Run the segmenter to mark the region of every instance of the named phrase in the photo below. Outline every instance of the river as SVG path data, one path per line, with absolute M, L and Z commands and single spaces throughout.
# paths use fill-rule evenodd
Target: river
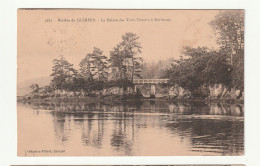
M 244 155 L 244 104 L 238 104 L 211 103 L 199 102 L 170 102 L 166 100 L 157 100 L 155 101 L 129 101 L 121 102 L 88 104 L 83 102 L 75 103 L 18 103 L 18 155 L 21 156 L 173 156 L 194 155 L 198 156 L 205 155 Z

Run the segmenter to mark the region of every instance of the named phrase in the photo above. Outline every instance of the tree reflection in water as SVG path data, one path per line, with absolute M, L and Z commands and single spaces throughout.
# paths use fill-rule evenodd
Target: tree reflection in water
M 144 133 L 150 128 L 157 128 L 162 131 L 162 135 L 168 135 L 173 137 L 178 136 L 183 143 L 187 139 L 189 143 L 187 146 L 190 152 L 212 153 L 218 155 L 232 155 L 236 154 L 241 155 L 244 151 L 244 124 L 243 122 L 244 110 L 243 104 L 212 103 L 198 102 L 173 102 L 152 100 L 150 101 L 127 101 L 115 103 L 96 103 L 88 104 L 83 102 L 75 103 L 24 103 L 36 110 L 52 110 L 50 113 L 53 118 L 54 129 L 56 140 L 59 144 L 66 146 L 67 143 L 71 141 L 73 130 L 79 130 L 81 134 L 81 138 L 82 146 L 87 147 L 93 147 L 96 149 L 102 149 L 108 141 L 111 149 L 125 155 L 137 155 L 138 147 L 136 142 L 141 140 Z

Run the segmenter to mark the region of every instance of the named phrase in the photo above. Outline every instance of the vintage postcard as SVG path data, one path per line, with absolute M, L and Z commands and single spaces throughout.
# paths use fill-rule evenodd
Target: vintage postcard
M 244 155 L 244 10 L 98 10 L 76 9 L 17 9 L 18 20 L 18 54 L 17 99 L 18 129 L 18 156 L 206 156 L 237 156 Z

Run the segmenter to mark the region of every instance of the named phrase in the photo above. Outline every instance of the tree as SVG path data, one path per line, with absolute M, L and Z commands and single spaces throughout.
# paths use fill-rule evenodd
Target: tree
M 139 42 L 137 40 L 140 38 L 135 34 L 129 32 L 122 36 L 123 41 L 116 46 L 110 53 L 110 58 L 111 66 L 115 68 L 118 68 L 119 73 L 118 73 L 120 78 L 127 79 L 131 79 L 129 80 L 133 81 L 134 77 L 141 77 L 141 75 L 140 74 L 143 60 L 142 58 L 137 56 L 141 51 L 141 46 Z
M 99 81 L 104 81 L 107 79 L 108 71 L 108 66 L 107 57 L 103 55 L 103 51 L 102 51 L 98 48 L 94 47 L 93 52 L 88 54 L 87 55 L 80 63 L 79 65 L 80 67 L 80 71 L 79 76 L 83 79 L 87 81 L 93 81 L 93 79 L 97 79 Z
M 92 69 L 91 64 L 93 63 L 92 54 L 87 54 L 85 58 L 81 60 L 81 61 L 79 65 L 80 66 L 79 73 L 79 77 L 84 80 L 87 80 L 92 81 L 93 79 L 93 75 L 91 71 L 91 67 Z
M 191 91 L 192 92 L 204 85 L 223 84 L 230 87 L 230 66 L 226 58 L 225 54 L 217 51 L 211 50 L 205 47 L 201 48 L 200 47 L 196 48 L 184 47 L 183 54 L 188 58 L 178 60 L 174 60 L 175 63 L 173 63 L 171 69 L 167 70 L 165 74 L 165 78 L 170 78 L 170 84 L 176 84 L 182 87 Z
M 66 60 L 63 56 L 60 56 L 60 59 L 54 59 L 53 62 L 52 72 L 51 76 L 53 77 L 51 81 L 51 84 L 54 89 L 66 90 L 70 90 L 73 89 L 73 83 L 76 77 L 77 73 L 77 72 L 73 67 L 73 65 Z
M 183 47 L 182 51 L 182 55 L 184 55 L 186 57 L 190 58 L 194 58 L 201 57 L 201 56 L 206 54 L 210 51 L 209 48 L 205 47 L 202 47 L 192 48 L 188 46 L 184 47 Z
M 233 56 L 241 53 L 244 49 L 244 12 L 241 10 L 228 10 L 226 11 L 222 11 L 217 15 L 216 16 L 214 20 L 210 22 L 210 24 L 215 31 L 218 36 L 218 40 L 217 40 L 223 50 L 230 55 L 230 60 L 231 66 L 233 63 Z
M 126 67 L 124 64 L 125 58 L 122 46 L 119 43 L 116 47 L 115 46 L 111 52 L 110 50 L 110 59 L 109 59 L 111 70 L 112 68 L 112 78 L 115 80 L 122 80 L 127 78 L 126 73 L 127 68 Z
M 229 87 L 231 86 L 231 76 L 230 65 L 227 59 L 225 54 L 222 52 L 215 51 L 212 51 L 209 53 L 209 57 L 204 68 L 202 72 L 205 80 L 206 85 L 222 84 Z
M 244 11 L 242 10 L 230 10 L 226 11 L 221 11 L 210 24 L 215 31 L 218 35 L 218 43 L 220 44 L 221 48 L 221 52 L 223 52 L 227 57 L 230 63 L 230 65 L 232 84 L 233 87 L 238 88 L 242 90 L 244 89 Z
M 99 48 L 95 48 L 94 46 L 93 55 L 92 53 L 93 62 L 92 60 L 93 66 L 93 67 L 92 71 L 94 71 L 94 75 L 98 80 L 99 81 L 105 81 L 107 80 L 108 70 L 108 62 L 107 57 L 103 55 L 103 50 L 102 52 Z
M 131 73 L 131 80 L 133 81 L 134 76 L 140 77 L 140 71 L 142 59 L 141 57 L 137 57 L 138 54 L 141 53 L 141 46 L 139 42 L 136 41 L 140 38 L 135 34 L 129 32 L 122 36 L 123 42 L 121 43 L 124 50 L 126 61 L 130 58 L 131 64 L 130 63 L 131 67 L 128 63 L 128 68 L 130 67 Z

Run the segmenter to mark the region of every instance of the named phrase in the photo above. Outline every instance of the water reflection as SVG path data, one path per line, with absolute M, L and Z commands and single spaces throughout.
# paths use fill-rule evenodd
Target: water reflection
M 100 103 L 94 103 L 88 104 L 83 102 L 73 103 L 43 103 L 45 102 L 39 103 L 23 103 L 37 110 L 41 109 L 48 110 L 52 110 L 71 113 L 75 112 L 88 111 L 111 112 L 126 112 L 151 113 L 155 112 L 160 113 L 173 113 L 189 115 L 193 114 L 204 115 L 222 115 L 239 116 L 243 116 L 244 109 L 243 104 L 239 104 L 217 103 L 193 102 L 174 102 L 160 101 L 156 101 L 150 100 L 152 101 L 134 101 L 115 103 L 104 104 Z
M 244 108 L 242 104 L 209 103 L 201 102 L 179 102 L 157 101 L 128 101 L 130 102 L 108 103 L 96 103 L 88 104 L 83 102 L 75 103 L 24 103 L 26 107 L 25 111 L 31 107 L 33 112 L 38 112 L 36 116 L 41 117 L 43 113 L 51 116 L 53 123 L 53 130 L 55 137 L 53 144 L 68 147 L 80 142 L 81 146 L 76 148 L 87 149 L 92 149 L 92 151 L 83 155 L 242 155 L 244 151 L 244 124 L 243 122 Z M 18 110 L 24 106 L 18 104 Z

